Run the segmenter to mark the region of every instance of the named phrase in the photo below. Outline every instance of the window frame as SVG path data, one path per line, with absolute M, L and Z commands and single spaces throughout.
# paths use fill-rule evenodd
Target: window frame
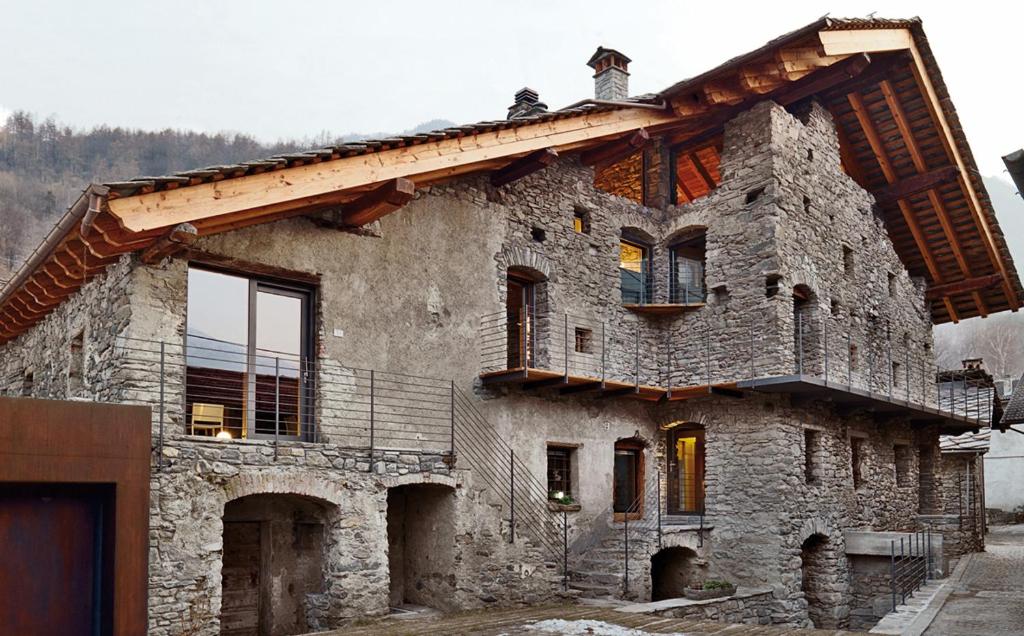
M 619 241 L 619 248 L 618 263 L 621 303 L 631 305 L 642 305 L 651 303 L 650 294 L 647 290 L 647 284 L 653 280 L 653 246 L 647 242 L 631 236 L 620 236 Z M 624 244 L 640 250 L 641 255 L 639 272 L 623 267 L 622 250 Z M 639 275 L 639 289 L 637 301 L 628 301 L 626 297 L 627 292 L 622 284 L 624 272 Z
M 546 479 L 549 501 L 556 501 L 552 494 L 560 491 L 571 498 L 575 504 L 577 497 L 574 475 L 575 454 L 576 446 L 548 442 L 546 446 Z M 564 458 L 564 476 L 561 480 L 563 488 L 552 488 L 552 467 L 551 462 L 553 454 L 562 454 Z
M 295 441 L 310 441 L 315 437 L 312 421 L 315 397 L 311 389 L 310 374 L 307 366 L 315 362 L 314 355 L 316 351 L 315 327 L 318 286 L 312 283 L 257 273 L 250 270 L 226 267 L 197 260 L 188 262 L 188 271 L 197 270 L 244 279 L 247 284 L 247 335 L 245 344 L 245 387 L 243 437 L 251 439 L 279 439 Z M 257 310 L 258 296 L 261 291 L 300 299 L 300 343 L 298 389 L 299 406 L 298 435 L 279 434 L 258 432 L 254 416 L 256 409 L 256 366 Z M 185 328 L 182 337 L 186 371 L 189 346 L 189 329 L 191 309 L 186 301 Z M 187 412 L 188 386 L 187 373 L 184 379 L 183 404 Z M 187 275 L 186 271 L 186 297 L 188 292 Z M 186 432 L 191 426 L 186 422 Z

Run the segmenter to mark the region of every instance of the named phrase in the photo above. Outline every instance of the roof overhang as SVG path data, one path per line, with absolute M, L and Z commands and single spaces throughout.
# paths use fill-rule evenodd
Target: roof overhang
M 824 104 L 836 118 L 845 171 L 878 198 L 897 252 L 910 272 L 927 280 L 934 322 L 939 323 L 1020 307 L 1021 285 L 967 144 L 918 20 L 834 20 L 826 17 L 648 99 L 591 103 L 520 119 L 485 122 L 423 134 L 349 144 L 254 162 L 108 184 L 109 193 L 86 224 L 65 227 L 36 251 L 42 256 L 22 269 L 0 296 L 0 344 L 31 326 L 122 254 L 168 243 L 184 224 L 190 224 L 200 236 L 361 202 L 377 206 L 359 218 L 370 219 L 397 208 L 392 195 L 407 200 L 409 187 L 421 187 L 476 173 L 493 173 L 542 150 L 604 156 L 603 147 L 626 142 L 637 131 L 668 135 L 672 144 L 703 143 L 738 113 L 767 98 L 789 107 L 814 99 Z

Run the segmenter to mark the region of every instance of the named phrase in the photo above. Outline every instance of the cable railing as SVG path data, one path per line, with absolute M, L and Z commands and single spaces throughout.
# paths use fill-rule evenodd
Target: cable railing
M 681 268 L 671 267 L 659 275 L 651 271 L 647 262 L 634 261 L 629 263 L 630 267 L 620 267 L 619 272 L 621 296 L 621 302 L 625 305 L 643 306 L 648 305 L 678 305 L 684 307 L 698 307 L 706 302 L 706 291 L 703 279 L 703 269 L 699 264 L 692 268 Z
M 707 312 L 689 314 L 671 323 L 636 320 L 614 320 L 555 311 L 545 303 L 489 313 L 481 318 L 479 334 L 481 372 L 486 382 L 517 379 L 533 388 L 561 386 L 564 393 L 586 390 L 626 391 L 630 385 L 661 397 L 680 398 L 698 390 L 711 391 L 713 387 L 755 389 L 781 377 L 815 381 L 832 389 L 869 393 L 873 398 L 933 409 L 980 423 L 991 419 L 995 400 L 966 370 L 955 383 L 938 382 L 930 343 L 907 335 L 897 337 L 891 325 L 859 321 L 819 310 L 798 309 L 788 316 L 753 316 L 742 318 Z
M 163 444 L 166 435 L 190 435 L 231 439 L 248 438 L 272 440 L 276 460 L 281 442 L 294 441 L 329 444 L 364 454 L 367 472 L 387 453 L 409 452 L 440 455 L 451 470 L 458 461 L 471 470 L 474 482 L 505 510 L 505 528 L 509 543 L 525 540 L 562 571 L 563 585 L 567 578 L 567 518 L 549 509 L 547 488 L 453 381 L 399 373 L 350 367 L 329 359 L 311 360 L 283 352 L 260 349 L 250 350 L 243 344 L 190 335 L 185 345 L 124 337 L 118 339 L 113 373 L 121 390 L 114 400 L 151 406 L 157 433 L 157 471 L 163 468 Z

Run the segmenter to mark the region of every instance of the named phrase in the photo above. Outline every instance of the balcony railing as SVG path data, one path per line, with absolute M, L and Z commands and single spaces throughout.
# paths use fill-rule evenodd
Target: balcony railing
M 797 383 L 827 391 L 851 393 L 872 400 L 949 415 L 980 423 L 991 419 L 994 401 L 983 392 L 964 390 L 977 384 L 966 372 L 958 382 L 937 383 L 930 345 L 892 336 L 893 329 L 880 325 L 870 328 L 841 316 L 795 313 L 791 322 L 777 317 L 690 316 L 676 325 L 643 321 L 613 321 L 552 310 L 547 304 L 491 313 L 481 318 L 479 331 L 481 376 L 486 384 L 515 382 L 531 389 L 554 388 L 564 393 L 593 392 L 627 394 L 650 400 L 682 399 L 719 390 L 782 390 Z
M 698 308 L 704 305 L 706 298 L 702 271 L 668 272 L 660 280 L 645 267 L 637 270 L 620 268 L 621 301 L 625 307 L 639 310 L 660 308 L 664 311 L 681 311 Z

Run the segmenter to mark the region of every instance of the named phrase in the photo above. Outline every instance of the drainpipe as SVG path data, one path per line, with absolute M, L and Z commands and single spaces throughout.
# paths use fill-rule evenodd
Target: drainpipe
M 7 301 L 14 293 L 49 256 L 53 250 L 73 229 L 81 221 L 81 231 L 84 236 L 100 209 L 110 188 L 101 185 L 90 184 L 49 232 L 41 243 L 32 253 L 0 292 L 0 305 Z

